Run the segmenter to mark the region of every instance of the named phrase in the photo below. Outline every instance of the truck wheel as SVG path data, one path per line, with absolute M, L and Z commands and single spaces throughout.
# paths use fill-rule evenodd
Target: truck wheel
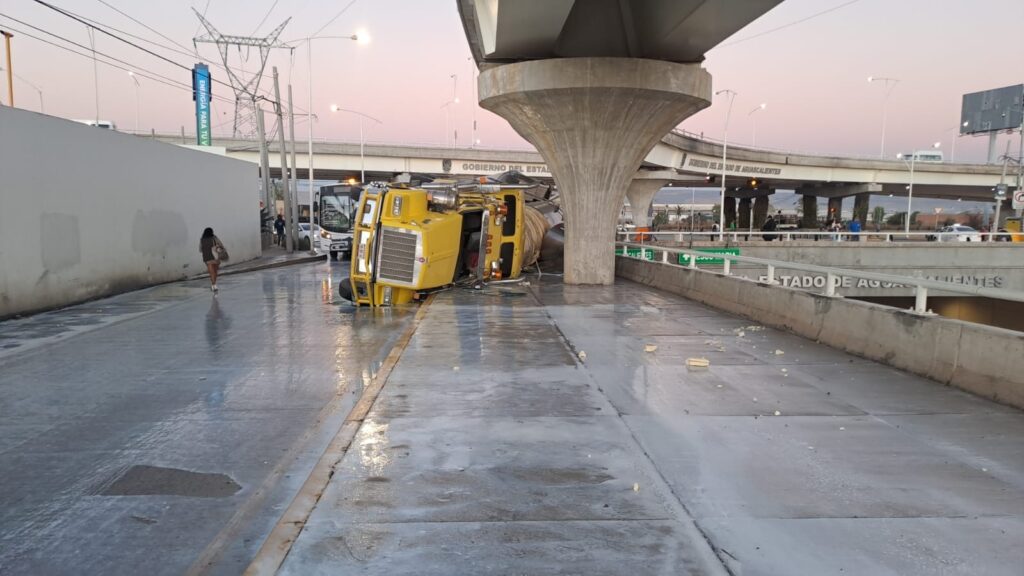
M 331 261 L 337 260 L 338 251 L 330 251 L 329 253 Z
M 353 301 L 353 297 L 351 283 L 349 276 L 342 279 L 339 285 L 339 295 L 346 300 Z

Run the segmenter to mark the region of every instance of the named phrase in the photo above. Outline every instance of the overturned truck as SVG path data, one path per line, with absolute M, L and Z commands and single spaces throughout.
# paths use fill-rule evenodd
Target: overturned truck
M 475 183 L 433 182 L 415 187 L 403 184 L 374 183 L 363 189 L 355 219 L 350 278 L 341 284 L 340 295 L 358 305 L 375 306 L 393 306 L 417 300 L 432 292 L 458 285 L 480 286 L 484 283 L 519 277 L 522 270 L 536 261 L 549 223 L 543 214 L 525 201 L 525 191 L 537 186 L 529 184 L 511 184 L 485 180 Z

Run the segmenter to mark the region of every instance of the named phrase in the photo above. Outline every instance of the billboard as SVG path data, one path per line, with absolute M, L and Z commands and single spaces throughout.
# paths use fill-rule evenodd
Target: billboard
M 1020 129 L 1024 116 L 1024 84 L 1011 86 L 963 95 L 960 125 L 960 134 L 965 135 Z
M 211 89 L 211 77 L 207 64 L 196 64 L 193 69 L 193 97 L 196 109 L 197 145 L 202 146 L 211 146 L 211 111 L 210 107 Z

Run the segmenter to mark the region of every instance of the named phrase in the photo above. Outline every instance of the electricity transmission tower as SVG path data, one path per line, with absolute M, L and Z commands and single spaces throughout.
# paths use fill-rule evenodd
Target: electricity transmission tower
M 233 127 L 233 137 L 242 137 L 249 138 L 257 134 L 256 119 L 256 102 L 260 83 L 271 48 L 291 48 L 278 41 L 279 34 L 291 19 L 287 19 L 263 38 L 227 35 L 222 34 L 197 11 L 193 10 L 208 33 L 194 38 L 193 43 L 212 43 L 217 45 L 235 96 L 235 107 Z M 254 47 L 258 48 L 260 59 L 258 70 L 250 76 L 242 69 L 240 74 L 229 63 L 228 53 L 231 46 L 236 46 L 241 54 L 242 47 L 250 48 Z

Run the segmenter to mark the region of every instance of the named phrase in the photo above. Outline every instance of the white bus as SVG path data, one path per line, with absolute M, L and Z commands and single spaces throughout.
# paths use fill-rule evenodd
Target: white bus
M 929 163 L 942 163 L 944 160 L 943 154 L 941 150 L 921 150 L 911 153 L 905 153 L 897 154 L 897 158 L 909 161 L 913 158 L 914 162 Z

